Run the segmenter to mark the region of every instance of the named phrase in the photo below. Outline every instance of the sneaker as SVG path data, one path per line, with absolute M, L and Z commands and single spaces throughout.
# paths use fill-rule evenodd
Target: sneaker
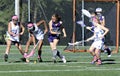
M 108 57 L 111 57 L 111 55 L 108 55 Z
M 93 64 L 97 61 L 97 57 L 95 55 L 91 63 L 92 64 Z
M 27 53 L 24 53 L 24 58 L 26 58 L 27 57 Z
M 20 58 L 20 60 L 23 60 L 21 61 L 26 62 L 26 58 L 22 57 L 24 58 Z
M 54 57 L 52 58 L 54 63 L 57 63 L 56 58 Z
M 97 65 L 101 65 L 102 63 L 103 62 L 99 59 L 98 58 Z
M 38 62 L 43 62 L 42 58 L 38 58 Z
M 66 63 L 66 60 L 64 55 L 62 59 L 63 63 Z
M 8 60 L 8 55 L 6 53 L 4 56 L 4 61 L 7 62 Z

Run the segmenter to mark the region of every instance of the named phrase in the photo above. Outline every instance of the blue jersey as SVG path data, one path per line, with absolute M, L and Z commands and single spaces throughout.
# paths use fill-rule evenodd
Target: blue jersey
M 53 22 L 52 23 L 52 31 L 56 32 L 60 32 L 61 26 L 60 20 L 57 24 Z M 60 39 L 60 34 L 51 34 L 49 31 L 48 38 L 49 42 L 53 42 L 54 39 Z
M 57 32 L 61 31 L 60 30 L 60 26 L 61 26 L 60 22 L 56 24 L 53 22 L 52 23 L 52 31 Z

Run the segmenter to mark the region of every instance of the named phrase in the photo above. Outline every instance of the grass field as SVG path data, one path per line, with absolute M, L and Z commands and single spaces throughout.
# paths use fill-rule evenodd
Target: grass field
M 20 59 L 22 56 L 14 46 L 11 47 L 11 51 L 9 55 L 9 59 L 8 62 L 4 62 L 3 55 L 4 57 L 5 46 L 0 46 L 0 76 L 120 76 L 120 53 L 116 54 L 112 54 L 112 56 L 108 58 L 107 55 L 107 54 L 102 53 L 101 58 L 102 56 L 103 65 L 101 65 L 99 66 L 90 64 L 90 62 L 92 58 L 90 54 L 88 53 L 80 53 L 82 52 L 77 53 L 65 52 L 62 50 L 66 47 L 62 46 L 59 46 L 58 48 L 62 53 L 62 54 L 66 56 L 67 62 L 68 63 L 62 63 L 60 59 L 58 57 L 57 61 L 58 61 L 55 65 L 52 61 L 52 53 L 49 46 L 43 46 L 43 51 L 42 56 L 43 62 L 39 63 L 35 63 L 35 60 L 37 60 L 37 51 L 36 53 L 31 59 L 30 57 L 31 62 L 29 63 L 22 62 Z

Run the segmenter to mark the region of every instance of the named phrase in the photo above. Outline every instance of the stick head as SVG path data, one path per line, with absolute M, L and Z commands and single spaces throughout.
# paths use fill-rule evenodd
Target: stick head
M 79 24 L 83 27 L 85 27 L 86 26 L 82 20 L 81 21 L 77 21 L 77 24 Z
M 82 14 L 90 18 L 91 18 L 91 15 L 89 11 L 85 9 L 80 10 L 82 11 Z

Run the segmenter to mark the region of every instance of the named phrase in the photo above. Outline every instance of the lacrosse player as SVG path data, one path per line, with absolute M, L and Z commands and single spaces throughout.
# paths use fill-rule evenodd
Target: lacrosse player
M 18 21 L 18 16 L 14 15 L 13 17 L 12 15 L 12 22 L 11 20 L 8 24 L 8 31 L 5 33 L 7 33 L 6 37 L 6 41 L 7 45 L 4 57 L 5 62 L 8 61 L 8 55 L 10 51 L 11 45 L 12 43 L 15 44 L 15 45 L 19 50 L 22 55 L 24 54 L 22 48 L 20 41 L 20 36 L 23 35 L 24 31 L 24 29 L 23 25 L 19 22 Z M 21 28 L 21 32 L 20 30 Z
M 60 39 L 61 30 L 60 32 L 61 29 L 63 33 L 63 37 L 66 37 L 66 34 L 65 29 L 62 25 L 61 17 L 57 14 L 53 14 L 51 19 L 49 23 L 49 31 L 48 40 L 50 44 L 53 55 L 53 59 L 54 63 L 56 63 L 56 59 L 57 55 L 61 60 L 62 58 L 63 63 L 67 63 L 66 62 L 65 56 L 62 56 L 60 52 L 60 51 L 57 50 L 57 45 Z
M 102 62 L 100 56 L 100 52 L 101 54 L 100 50 L 101 50 L 104 43 L 104 36 L 108 33 L 109 29 L 101 25 L 100 21 L 97 16 L 95 16 L 92 18 L 92 22 L 94 26 L 93 31 L 94 29 L 93 33 L 94 31 L 94 35 L 86 40 L 87 41 L 94 40 L 94 41 L 90 47 L 89 50 L 92 56 L 94 57 L 91 63 L 93 64 L 93 63 L 97 62 L 98 65 L 102 64 Z
M 100 21 L 100 24 L 103 26 L 105 26 L 105 18 L 102 14 L 102 8 L 96 8 L 95 13 L 96 11 L 96 14 Z M 102 49 L 102 50 L 108 54 L 108 57 L 111 57 L 111 50 L 105 43 Z
M 42 62 L 41 53 L 43 52 L 41 51 L 42 45 L 43 44 L 44 35 L 47 33 L 48 30 L 46 23 L 44 20 L 41 20 L 39 22 L 35 23 L 30 22 L 27 24 L 27 27 L 28 27 L 28 31 L 30 33 L 30 36 L 27 43 L 26 43 L 26 49 L 28 49 L 29 45 L 30 45 L 31 39 L 33 39 L 34 42 L 33 43 L 34 43 L 34 48 L 36 45 L 35 45 L 35 38 L 40 42 L 38 43 L 38 60 L 39 62 Z M 30 53 L 31 55 L 29 55 L 27 54 L 28 50 L 26 50 L 24 56 L 26 59 L 28 56 L 30 57 L 33 56 L 34 52 L 32 52 Z M 40 27 L 37 27 L 43 24 L 44 25 L 44 31 Z M 34 38 L 34 37 L 36 37 Z M 29 62 L 29 61 L 28 61 Z

